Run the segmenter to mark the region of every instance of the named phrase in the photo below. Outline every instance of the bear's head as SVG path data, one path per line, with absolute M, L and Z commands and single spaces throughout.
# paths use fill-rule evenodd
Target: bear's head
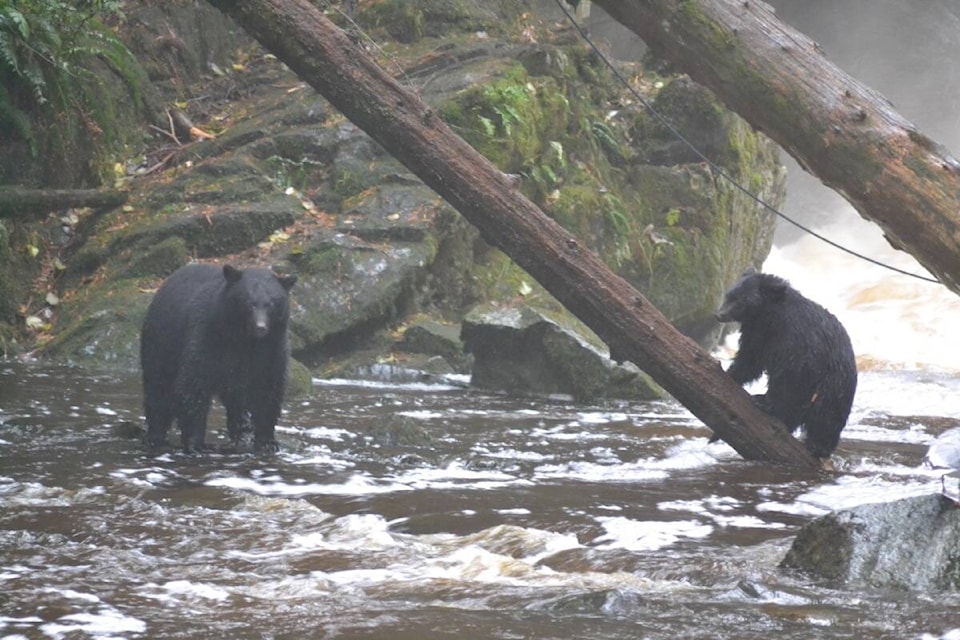
M 233 325 L 248 338 L 262 339 L 269 335 L 278 335 L 285 332 L 289 319 L 289 292 L 298 279 L 293 275 L 281 276 L 267 269 L 253 268 L 240 270 L 230 265 L 224 265 L 223 270 L 226 286 L 224 297 L 227 307 L 227 315 Z
M 773 305 L 777 305 L 783 301 L 789 288 L 788 281 L 771 274 L 764 274 L 749 268 L 725 295 L 723 303 L 714 316 L 720 322 L 743 322 L 762 313 Z

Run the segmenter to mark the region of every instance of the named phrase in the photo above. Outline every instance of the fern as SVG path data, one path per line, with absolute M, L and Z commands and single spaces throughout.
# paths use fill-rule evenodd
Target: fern
M 56 117 L 76 105 L 77 96 L 90 99 L 89 84 L 95 77 L 83 68 L 81 62 L 92 57 L 103 59 L 134 88 L 134 100 L 140 101 L 133 72 L 132 55 L 113 32 L 102 25 L 99 18 L 119 14 L 119 2 L 115 0 L 0 0 L 0 133 L 27 141 L 33 153 L 37 153 L 36 141 L 31 128 L 29 112 L 46 105 L 54 107 L 45 117 Z M 92 105 L 95 110 L 101 106 L 94 101 Z

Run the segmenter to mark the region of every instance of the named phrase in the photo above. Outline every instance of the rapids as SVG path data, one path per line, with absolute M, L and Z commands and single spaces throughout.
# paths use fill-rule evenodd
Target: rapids
M 799 526 L 829 509 L 940 490 L 940 474 L 921 465 L 926 446 L 938 433 L 960 423 L 960 379 L 940 372 L 866 371 L 854 411 L 836 456 L 841 472 L 823 475 L 743 462 L 726 444 L 707 444 L 710 431 L 674 402 L 582 406 L 563 399 L 514 399 L 455 388 L 319 382 L 311 399 L 289 404 L 278 433 L 283 452 L 272 458 L 222 452 L 202 456 L 150 455 L 124 433 L 142 418 L 137 375 L 101 374 L 72 368 L 0 363 L 0 638 L 506 638 L 808 638 L 812 635 L 859 638 L 958 638 L 960 594 L 847 592 L 776 568 Z M 211 414 L 211 431 L 222 439 L 223 412 Z

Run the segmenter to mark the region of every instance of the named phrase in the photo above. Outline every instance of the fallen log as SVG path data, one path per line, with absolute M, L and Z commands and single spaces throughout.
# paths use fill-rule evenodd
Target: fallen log
M 124 204 L 129 196 L 126 192 L 113 189 L 29 189 L 21 187 L 0 187 L 0 218 L 35 218 L 54 211 L 70 208 L 89 207 L 97 209 L 111 208 Z
M 613 272 L 600 259 L 520 193 L 510 179 L 453 132 L 426 103 L 380 68 L 360 47 L 307 0 L 209 0 L 215 6 L 234 19 L 268 49 L 476 226 L 486 241 L 505 252 L 608 344 L 617 360 L 631 360 L 747 459 L 818 469 L 819 463 L 798 440 L 785 436 L 785 427 L 755 407 L 749 395 L 721 370 L 720 364 L 695 342 L 678 332 L 648 300 Z
M 878 224 L 893 247 L 909 252 L 947 287 L 960 294 L 960 162 L 896 111 L 886 98 L 850 76 L 828 60 L 816 42 L 780 21 L 767 3 L 752 0 L 593 0 L 614 18 L 641 37 L 651 50 L 714 92 L 727 106 L 783 147 L 803 168 L 843 195 L 865 218 Z

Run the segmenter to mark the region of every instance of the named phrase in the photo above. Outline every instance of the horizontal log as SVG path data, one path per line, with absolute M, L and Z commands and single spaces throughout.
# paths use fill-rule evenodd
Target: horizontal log
M 114 189 L 31 189 L 20 187 L 0 187 L 0 217 L 15 218 L 35 218 L 51 212 L 69 208 L 89 207 L 99 209 L 116 207 L 124 204 L 128 197 L 127 192 Z

